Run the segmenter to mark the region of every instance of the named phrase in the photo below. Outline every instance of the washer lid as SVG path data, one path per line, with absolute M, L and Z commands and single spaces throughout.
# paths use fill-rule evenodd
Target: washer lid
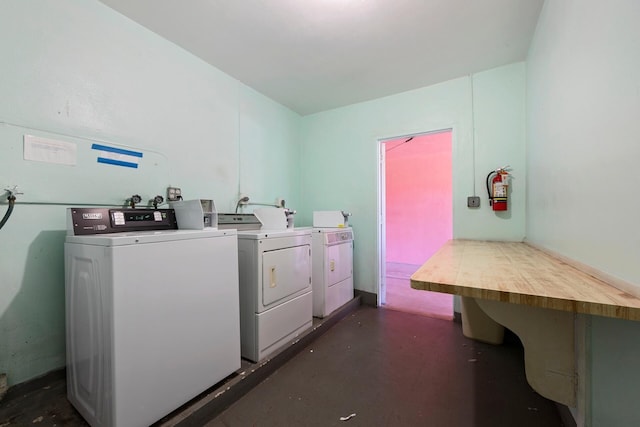
M 174 230 L 152 231 L 144 231 L 90 235 L 67 235 L 65 242 L 71 243 L 110 247 L 152 243 L 157 243 L 184 240 L 221 237 L 226 236 L 237 236 L 237 231 L 232 229 L 226 230 L 220 230 L 209 228 L 202 230 Z

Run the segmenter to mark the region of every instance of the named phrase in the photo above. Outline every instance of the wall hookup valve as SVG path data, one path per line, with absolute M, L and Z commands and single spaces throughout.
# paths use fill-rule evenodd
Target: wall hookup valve
M 12 188 L 5 188 L 5 194 L 8 194 L 7 200 L 8 202 L 8 207 L 4 215 L 0 221 L 0 229 L 2 229 L 8 220 L 11 215 L 14 208 L 15 203 L 16 199 L 16 195 L 23 194 L 17 191 L 17 185 Z
M 141 203 L 142 199 L 140 195 L 135 194 L 126 200 L 130 203 L 129 204 L 130 208 L 134 209 L 137 204 Z
M 159 204 L 160 206 L 164 201 L 164 200 L 163 196 L 159 195 L 156 195 L 154 198 L 149 201 L 151 205 L 152 204 L 155 210 L 156 209 L 157 209 Z
M 511 176 L 508 171 L 509 165 L 490 172 L 487 176 L 486 181 L 489 203 L 493 210 L 494 211 L 506 211 L 508 208 L 508 187 Z

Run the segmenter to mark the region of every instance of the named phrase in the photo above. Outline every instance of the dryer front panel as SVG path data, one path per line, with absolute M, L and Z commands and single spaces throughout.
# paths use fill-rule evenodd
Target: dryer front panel
M 272 305 L 293 297 L 311 288 L 311 252 L 310 245 L 302 245 L 264 252 L 262 255 L 262 303 L 265 309 Z
M 327 286 L 332 286 L 347 279 L 352 276 L 353 255 L 352 242 L 340 244 L 326 247 L 326 267 Z

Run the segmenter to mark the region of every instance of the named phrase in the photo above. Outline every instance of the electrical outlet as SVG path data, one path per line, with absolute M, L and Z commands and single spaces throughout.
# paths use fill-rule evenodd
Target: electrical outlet
M 480 207 L 480 197 L 478 196 L 469 196 L 467 200 L 467 206 L 470 208 L 475 208 Z
M 182 199 L 181 193 L 181 189 L 176 187 L 168 187 L 167 190 L 167 201 L 177 201 Z

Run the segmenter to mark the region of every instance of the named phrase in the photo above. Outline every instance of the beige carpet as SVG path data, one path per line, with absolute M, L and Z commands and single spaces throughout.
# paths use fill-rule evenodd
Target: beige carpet
M 450 320 L 453 319 L 453 295 L 417 290 L 410 288 L 410 277 L 420 266 L 418 265 L 395 263 L 388 262 L 387 265 L 387 282 L 386 303 L 383 307 L 389 309 Z

